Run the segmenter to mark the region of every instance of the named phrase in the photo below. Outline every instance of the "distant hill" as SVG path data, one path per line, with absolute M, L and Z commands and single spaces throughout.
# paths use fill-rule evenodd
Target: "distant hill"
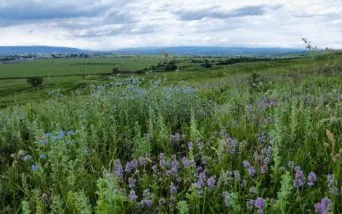
M 76 48 L 61 47 L 43 46 L 0 46 L 0 55 L 22 54 L 31 54 L 44 53 L 42 54 L 51 53 L 57 53 L 66 54 L 79 53 L 86 52 Z
M 202 55 L 207 56 L 211 55 L 215 56 L 224 55 L 235 55 L 242 56 L 240 55 L 251 56 L 281 56 L 299 54 L 303 54 L 307 52 L 303 49 L 281 48 L 257 48 L 235 47 L 207 47 L 185 46 L 180 46 L 178 47 L 163 47 L 151 48 L 147 47 L 145 48 L 129 48 L 119 49 L 113 52 L 115 53 L 122 54 L 150 55 L 160 54 L 164 51 L 170 54 L 179 55 Z

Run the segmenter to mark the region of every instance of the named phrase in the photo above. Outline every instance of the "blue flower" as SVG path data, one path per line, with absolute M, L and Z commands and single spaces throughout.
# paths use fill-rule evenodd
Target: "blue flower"
M 39 170 L 39 166 L 33 164 L 31 167 L 31 170 L 34 172 Z
M 69 131 L 67 131 L 67 135 L 70 136 L 75 135 L 75 131 L 71 130 Z

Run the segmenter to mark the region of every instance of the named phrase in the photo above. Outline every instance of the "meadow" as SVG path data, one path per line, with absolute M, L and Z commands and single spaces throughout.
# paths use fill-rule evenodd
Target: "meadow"
M 110 75 L 115 64 L 121 64 L 122 70 L 129 71 L 146 68 L 161 61 L 161 57 L 153 56 L 122 58 L 113 57 L 70 60 L 35 61 L 16 64 L 0 65 L 0 91 L 1 95 L 0 124 L 0 213 L 171 213 L 342 213 L 342 55 L 331 53 L 320 55 L 222 65 L 205 68 L 191 61 L 190 57 L 179 57 L 179 70 L 170 72 L 125 73 L 117 75 Z M 31 88 L 24 79 L 30 76 L 44 76 L 43 87 Z

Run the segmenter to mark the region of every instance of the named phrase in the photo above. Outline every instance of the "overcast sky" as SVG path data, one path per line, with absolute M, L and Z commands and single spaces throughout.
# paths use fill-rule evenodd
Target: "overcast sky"
M 300 37 L 307 37 L 314 44 L 320 47 L 342 48 L 342 0 L 169 0 L 30 0 L 0 0 L 0 45 L 43 45 L 76 47 L 88 49 L 105 50 L 126 47 L 169 46 L 189 45 L 204 46 L 234 46 L 263 47 L 302 47 Z

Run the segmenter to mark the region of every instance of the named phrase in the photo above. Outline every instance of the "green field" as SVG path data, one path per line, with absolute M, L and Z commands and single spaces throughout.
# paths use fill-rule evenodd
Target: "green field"
M 226 65 L 214 65 L 210 68 L 205 68 L 198 63 L 193 63 L 191 57 L 177 57 L 178 71 L 141 73 L 133 73 L 165 60 L 158 56 L 123 57 L 109 56 L 102 58 L 45 60 L 13 64 L 0 65 L 0 171 L 0 213 L 196 213 L 342 213 L 342 54 L 329 53 L 288 59 L 281 59 Z M 43 76 L 45 81 L 41 87 L 33 88 L 27 84 L 26 77 Z M 123 71 L 120 75 L 110 75 L 114 66 Z

